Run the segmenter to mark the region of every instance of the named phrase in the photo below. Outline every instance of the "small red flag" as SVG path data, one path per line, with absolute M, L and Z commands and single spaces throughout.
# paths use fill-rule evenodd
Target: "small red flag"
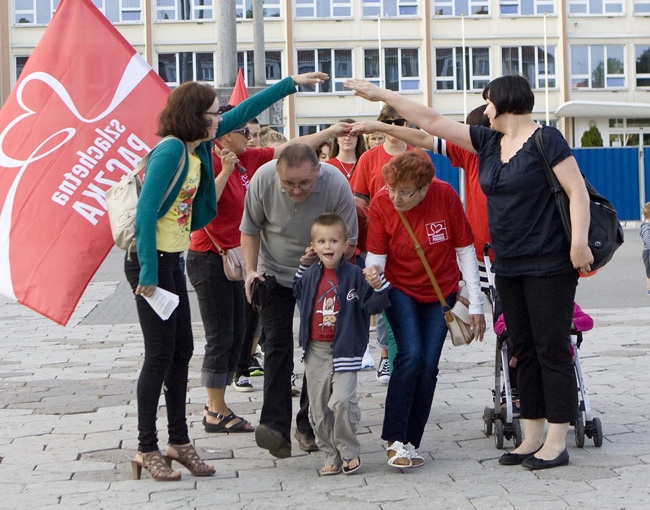
M 249 95 L 244 80 L 242 68 L 239 68 L 237 77 L 234 89 L 229 100 L 229 103 L 231 106 L 235 106 L 242 102 L 249 97 Z

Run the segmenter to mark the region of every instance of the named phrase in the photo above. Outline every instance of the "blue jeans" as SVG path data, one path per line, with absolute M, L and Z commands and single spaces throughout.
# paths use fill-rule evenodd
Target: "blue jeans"
M 187 258 L 187 271 L 189 279 L 196 292 L 201 316 L 206 336 L 205 351 L 201 373 L 201 384 L 208 388 L 223 389 L 231 383 L 237 366 L 244 338 L 245 322 L 245 301 L 243 281 L 231 281 L 226 278 L 221 255 L 213 252 L 200 252 L 189 250 Z
M 447 333 L 447 329 L 440 303 L 421 303 L 397 289 L 393 288 L 389 292 L 391 306 L 385 310 L 394 334 L 397 350 L 387 394 L 382 434 L 382 439 L 390 442 L 397 441 L 409 443 L 418 449 L 429 416 L 437 381 L 439 359 Z M 450 307 L 455 303 L 455 293 L 446 298 Z
M 164 321 L 157 315 L 141 295 L 135 296 L 139 319 L 144 339 L 144 360 L 137 384 L 137 396 L 139 441 L 138 450 L 144 453 L 158 450 L 156 418 L 161 389 L 164 389 L 168 424 L 169 444 L 181 445 L 189 443 L 188 429 L 186 419 L 186 398 L 188 378 L 188 366 L 193 353 L 193 341 L 189 303 L 184 275 L 180 268 L 179 253 L 167 253 L 158 251 L 158 287 L 179 295 L 180 303 L 168 320 Z M 126 277 L 131 287 L 135 291 L 139 280 L 140 268 L 137 255 L 132 252 L 130 261 L 125 258 L 124 268 Z

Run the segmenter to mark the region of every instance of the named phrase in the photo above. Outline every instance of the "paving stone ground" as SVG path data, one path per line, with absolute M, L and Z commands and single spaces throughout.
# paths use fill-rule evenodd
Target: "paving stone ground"
M 142 339 L 137 321 L 121 322 L 129 314 L 120 308 L 134 306 L 117 297 L 120 281 L 92 281 L 67 327 L 61 327 L 17 304 L 0 298 L 0 509 L 71 509 L 75 508 L 238 509 L 417 509 L 650 509 L 650 316 L 648 307 L 589 308 L 597 327 L 586 335 L 580 352 L 594 413 L 603 421 L 604 441 L 599 449 L 587 438 L 585 448 L 576 448 L 571 427 L 568 438 L 570 466 L 537 472 L 497 464 L 502 451 L 483 432 L 483 408 L 492 405 L 494 337 L 491 333 L 485 343 L 461 347 L 444 346 L 436 397 L 420 451 L 428 462 L 420 469 L 399 471 L 387 465 L 380 436 L 386 387 L 376 381 L 373 371 L 359 373 L 359 392 L 362 415 L 359 431 L 364 465 L 357 475 L 319 478 L 316 471 L 323 464 L 320 455 L 302 453 L 294 442 L 293 457 L 280 461 L 255 446 L 253 434 L 207 434 L 201 426 L 201 411 L 206 395 L 198 383 L 204 342 L 201 323 L 194 322 L 196 346 L 190 370 L 189 411 L 190 435 L 203 456 L 217 467 L 216 477 L 195 478 L 182 468 L 183 480 L 175 483 L 157 483 L 144 474 L 141 481 L 132 480 L 130 462 L 137 445 L 135 385 L 142 357 Z M 254 378 L 254 393 L 227 392 L 228 401 L 236 412 L 257 424 L 262 401 L 262 378 Z M 159 410 L 160 445 L 166 442 L 164 412 Z M 295 356 L 296 373 L 302 374 L 297 348 Z M 373 342 L 371 352 L 378 361 L 378 350 Z

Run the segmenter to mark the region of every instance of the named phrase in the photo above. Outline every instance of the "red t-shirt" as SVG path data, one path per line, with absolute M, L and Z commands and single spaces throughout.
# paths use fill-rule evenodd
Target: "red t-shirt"
M 465 181 L 466 191 L 466 214 L 474 235 L 474 244 L 477 256 L 479 260 L 483 260 L 483 247 L 490 240 L 488 224 L 487 199 L 480 186 L 478 172 L 478 156 L 449 142 L 446 142 L 447 155 L 451 163 L 455 167 L 460 167 L 464 169 L 466 177 Z
M 333 342 L 336 330 L 337 322 L 337 316 L 340 309 L 338 281 L 336 273 L 336 269 L 328 269 L 323 266 L 321 278 L 319 282 L 314 300 L 310 325 L 310 339 L 322 342 Z
M 357 166 L 353 174 L 351 184 L 353 192 L 367 196 L 371 199 L 385 186 L 385 181 L 382 172 L 383 166 L 390 161 L 393 157 L 384 150 L 383 144 L 374 147 L 361 155 L 357 163 Z M 407 145 L 406 151 L 414 150 L 413 146 Z
M 224 249 L 234 248 L 240 245 L 240 225 L 244 210 L 244 199 L 250 180 L 261 165 L 273 159 L 275 148 L 247 148 L 244 153 L 238 156 L 241 166 L 247 171 L 240 173 L 236 167 L 227 181 L 218 203 L 218 215 L 206 226 L 213 240 Z M 216 248 L 203 229 L 192 233 L 189 249 L 196 251 L 205 252 L 210 251 L 217 252 Z M 222 169 L 220 156 L 213 152 L 213 164 L 215 176 L 219 175 Z
M 355 163 L 344 163 L 335 157 L 330 159 L 325 162 L 338 168 L 350 183 L 353 176 L 356 171 L 356 167 Z
M 434 178 L 425 198 L 414 208 L 404 213 L 422 247 L 434 275 L 445 297 L 457 290 L 460 274 L 457 263 L 455 248 L 470 246 L 473 241 L 473 236 L 459 197 L 451 185 Z M 412 240 L 394 208 L 387 191 L 383 189 L 374 197 L 370 207 L 367 247 L 368 251 L 379 255 L 387 255 L 385 274 L 387 280 L 395 287 L 420 302 L 435 302 L 439 301 L 422 263 L 415 250 Z

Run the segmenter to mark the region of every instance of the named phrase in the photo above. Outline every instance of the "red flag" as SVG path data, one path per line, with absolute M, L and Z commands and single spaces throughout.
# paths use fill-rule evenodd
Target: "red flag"
M 156 142 L 157 116 L 165 104 L 170 89 L 89 0 L 63 0 L 22 72 L 20 78 L 0 112 L 0 292 L 63 325 L 67 323 L 89 281 L 113 245 L 105 204 L 105 191 L 127 174 Z
M 249 97 L 245 83 L 242 68 L 239 68 L 235 86 L 232 92 L 228 103 L 232 106 L 236 106 L 237 105 Z

